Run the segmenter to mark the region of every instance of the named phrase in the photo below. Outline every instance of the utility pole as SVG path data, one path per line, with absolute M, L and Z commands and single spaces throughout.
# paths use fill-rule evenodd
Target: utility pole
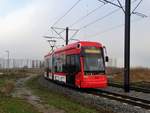
M 7 56 L 8 54 L 7 59 L 7 67 L 9 70 L 9 50 L 4 51 L 7 52 Z
M 124 90 L 125 92 L 129 92 L 130 90 L 130 23 L 131 7 L 131 0 L 125 0 L 125 10 L 123 7 L 120 1 L 121 0 L 117 0 L 118 2 L 118 4 L 112 2 L 107 0 L 97 0 L 104 3 L 108 3 L 114 6 L 121 8 L 125 14 L 125 25 L 124 40 Z M 139 4 L 138 4 L 133 11 L 137 8 Z
M 129 92 L 130 90 L 130 81 L 129 83 L 130 79 L 130 75 L 129 77 L 130 73 L 130 18 L 131 12 L 130 14 L 131 10 L 131 2 L 130 0 L 126 0 L 125 3 L 125 41 L 124 54 L 124 58 L 125 56 L 124 61 L 124 90 L 125 92 Z
M 141 0 L 135 8 L 134 8 L 132 12 L 131 11 L 131 0 L 125 0 L 125 10 L 123 7 L 120 1 L 121 0 L 117 0 L 118 2 L 118 4 L 111 2 L 113 1 L 103 0 L 97 0 L 103 3 L 108 3 L 112 5 L 122 9 L 125 14 L 125 30 L 124 37 L 125 35 L 124 41 L 125 39 L 124 44 L 124 90 L 125 92 L 129 92 L 130 90 L 130 18 L 131 14 L 135 14 L 142 17 L 147 17 L 147 16 L 141 13 L 135 12 L 134 12 L 140 4 L 142 2 Z
M 68 45 L 68 36 L 69 34 L 68 33 L 69 29 L 70 28 L 66 27 L 66 45 Z

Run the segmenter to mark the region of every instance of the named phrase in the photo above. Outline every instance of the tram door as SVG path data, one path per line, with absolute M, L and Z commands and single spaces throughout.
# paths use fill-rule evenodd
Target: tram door
M 73 55 L 68 55 L 66 59 L 66 69 L 67 75 L 66 80 L 68 85 L 74 86 L 75 82 L 75 75 L 73 71 L 72 72 L 73 68 L 72 70 L 73 67 L 72 66 L 74 62 L 73 59 Z
M 66 59 L 66 68 L 67 66 L 66 70 L 68 74 L 67 75 L 67 79 L 66 77 L 67 84 L 74 86 L 75 84 L 75 76 L 79 70 L 79 57 L 76 55 L 68 55 Z

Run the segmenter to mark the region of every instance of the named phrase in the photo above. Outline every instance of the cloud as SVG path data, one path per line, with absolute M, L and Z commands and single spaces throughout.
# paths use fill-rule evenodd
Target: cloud
M 66 0 L 61 1 L 59 0 L 33 0 L 22 7 L 7 13 L 7 15 L 0 16 L 0 54 L 5 53 L 5 50 L 10 50 L 11 57 L 18 58 L 34 58 L 43 59 L 44 54 L 48 52 L 48 44 L 42 36 L 50 34 L 50 25 L 56 21 L 70 6 L 74 2 Z M 103 34 L 99 34 L 98 36 L 87 38 L 85 34 L 92 34 L 95 32 L 100 32 L 112 26 L 117 25 L 123 21 L 124 22 L 122 18 L 120 18 L 119 14 L 117 14 L 106 20 L 99 22 L 90 29 L 82 30 L 75 38 L 86 40 L 101 42 L 106 46 L 108 50 L 108 54 L 110 57 L 117 58 L 118 66 L 123 66 L 124 48 L 124 27 L 112 30 Z M 134 24 L 132 24 L 131 39 L 131 65 L 133 66 L 137 65 L 148 66 L 150 67 L 150 63 L 148 59 L 150 57 L 150 53 L 149 51 L 150 47 L 149 42 L 150 42 L 149 37 L 149 31 L 150 23 L 149 19 L 145 19 Z M 74 11 L 65 17 L 58 25 L 62 26 L 67 25 L 74 22 L 78 18 L 83 16 L 84 10 L 82 4 L 85 5 L 84 0 Z M 95 20 L 97 17 L 98 19 L 102 12 L 107 12 L 102 10 L 96 13 L 95 17 L 89 17 L 88 20 L 89 21 Z M 148 14 L 148 10 L 150 1 L 146 1 L 138 10 L 139 12 L 143 5 L 146 11 L 147 10 L 146 14 Z M 6 0 L 0 0 L 0 4 L 4 2 Z M 93 9 L 95 8 L 94 2 L 92 7 L 90 8 Z M 84 24 L 88 23 L 85 18 Z M 78 14 L 80 8 L 82 13 Z M 109 7 L 109 6 L 104 9 L 105 10 Z M 5 57 L 5 55 L 2 56 Z M 63 44 L 58 44 L 61 45 Z
M 53 2 L 51 1 L 48 2 L 48 1 L 44 3 L 40 1 L 36 2 L 34 0 L 34 2 L 28 5 L 24 8 L 22 8 L 19 10 L 17 10 L 4 17 L 0 17 L 0 30 L 1 28 L 0 35 L 0 44 L 1 46 L 0 51 L 5 51 L 5 49 L 9 49 L 12 54 L 12 56 L 17 57 L 22 57 L 20 58 L 28 57 L 35 58 L 33 57 L 40 58 L 41 58 L 43 54 L 43 51 L 47 51 L 47 46 L 44 42 L 43 44 L 44 39 L 42 37 L 46 32 L 48 29 L 50 22 L 50 15 L 52 15 Z M 35 52 L 35 54 L 31 54 L 34 52 Z

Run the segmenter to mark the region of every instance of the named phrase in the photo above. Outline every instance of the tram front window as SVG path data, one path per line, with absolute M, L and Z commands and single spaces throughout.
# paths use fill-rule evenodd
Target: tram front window
M 88 49 L 90 48 L 83 50 L 85 51 L 84 58 L 83 63 L 84 61 L 84 71 L 86 75 L 90 74 L 94 75 L 92 74 L 104 73 L 105 71 L 104 59 L 102 49 Z

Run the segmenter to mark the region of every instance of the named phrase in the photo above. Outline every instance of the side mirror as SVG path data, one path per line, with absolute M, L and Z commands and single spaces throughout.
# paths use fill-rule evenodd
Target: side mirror
M 107 55 L 105 58 L 106 63 L 107 62 L 109 62 L 109 57 Z
M 105 46 L 103 46 L 103 50 L 105 54 L 105 62 L 109 62 L 109 57 L 107 55 L 107 51 Z

